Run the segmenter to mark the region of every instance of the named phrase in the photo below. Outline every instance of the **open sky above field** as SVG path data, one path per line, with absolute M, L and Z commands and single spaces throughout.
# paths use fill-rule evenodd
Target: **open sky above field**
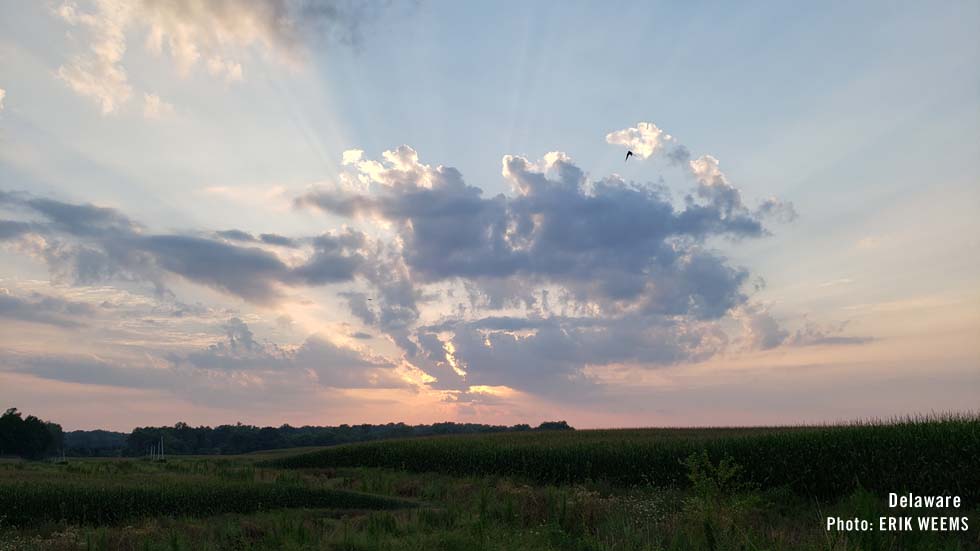
M 783 423 L 975 408 L 980 399 L 980 3 L 900 3 L 400 2 L 52 0 L 0 3 L 0 407 L 16 407 L 73 428 L 124 429 L 146 424 L 427 422 L 448 420 L 508 423 L 566 419 L 576 427 Z

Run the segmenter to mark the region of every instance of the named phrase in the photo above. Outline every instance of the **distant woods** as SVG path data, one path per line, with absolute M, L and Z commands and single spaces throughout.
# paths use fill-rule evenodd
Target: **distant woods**
M 9 408 L 0 418 L 0 456 L 18 456 L 30 459 L 36 459 L 60 453 L 63 446 L 63 432 L 60 425 L 42 420 L 32 415 L 25 417 L 15 408 Z
M 542 423 L 537 429 L 533 429 L 527 424 L 504 426 L 451 422 L 412 426 L 401 423 L 378 425 L 302 426 L 261 427 L 239 424 L 214 427 L 192 427 L 185 423 L 178 423 L 171 427 L 139 427 L 125 437 L 124 447 L 119 451 L 121 455 L 136 456 L 146 454 L 148 449 L 163 440 L 165 454 L 237 454 L 263 450 L 308 446 L 328 446 L 384 439 L 438 435 L 516 431 L 571 429 L 565 421 Z M 83 440 L 71 432 L 70 452 L 83 456 L 84 449 Z
M 565 421 L 545 422 L 534 428 L 527 424 L 509 426 L 446 422 L 427 425 L 407 425 L 403 423 L 294 427 L 287 424 L 279 427 L 259 427 L 245 424 L 193 427 L 181 421 L 173 426 L 136 428 L 130 434 L 101 430 L 62 432 L 60 425 L 45 422 L 33 416 L 24 417 L 15 409 L 9 409 L 0 422 L 0 455 L 15 455 L 27 458 L 38 458 L 51 455 L 60 455 L 63 448 L 66 456 L 138 456 L 147 455 L 152 446 L 158 446 L 162 438 L 165 454 L 221 455 L 245 453 L 264 450 L 308 446 L 328 446 L 385 439 L 458 434 L 473 434 L 546 430 L 574 430 Z

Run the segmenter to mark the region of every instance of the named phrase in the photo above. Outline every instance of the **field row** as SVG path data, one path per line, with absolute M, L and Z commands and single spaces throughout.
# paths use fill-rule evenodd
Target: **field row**
M 60 482 L 0 483 L 0 526 L 35 526 L 48 522 L 62 522 L 76 524 L 108 525 L 123 521 L 161 516 L 178 517 L 202 517 L 225 513 L 249 513 L 284 508 L 304 508 L 382 510 L 415 507 L 413 502 L 387 497 L 342 490 L 314 488 L 299 484 L 255 483 L 174 483 L 167 479 L 141 485 L 119 484 L 105 481 L 94 483 L 71 481 Z

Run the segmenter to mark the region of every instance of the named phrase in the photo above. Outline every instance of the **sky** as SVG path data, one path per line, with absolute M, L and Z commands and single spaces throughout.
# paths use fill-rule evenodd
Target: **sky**
M 675 3 L 661 2 L 365 2 L 294 0 L 48 0 L 0 3 L 0 407 L 15 407 L 72 429 L 242 422 L 263 425 L 457 421 L 508 424 L 564 419 L 578 428 L 809 423 L 976 409 L 980 394 L 980 7 L 976 2 Z

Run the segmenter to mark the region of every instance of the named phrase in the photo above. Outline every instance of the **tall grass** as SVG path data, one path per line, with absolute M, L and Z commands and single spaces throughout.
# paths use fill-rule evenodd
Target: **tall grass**
M 961 496 L 966 503 L 980 503 L 980 417 L 973 415 L 906 419 L 833 426 L 756 429 L 664 429 L 556 432 L 536 435 L 510 434 L 430 438 L 347 445 L 276 460 L 270 464 L 285 468 L 309 468 L 351 466 L 381 467 L 462 475 L 500 474 L 521 477 L 541 483 L 566 483 L 603 480 L 618 485 L 650 484 L 661 486 L 686 486 L 689 482 L 684 460 L 694 453 L 705 452 L 714 463 L 728 458 L 740 467 L 741 482 L 761 488 L 788 487 L 800 495 L 832 498 L 847 495 L 859 487 L 880 493 L 910 491 L 922 494 L 952 494 Z

